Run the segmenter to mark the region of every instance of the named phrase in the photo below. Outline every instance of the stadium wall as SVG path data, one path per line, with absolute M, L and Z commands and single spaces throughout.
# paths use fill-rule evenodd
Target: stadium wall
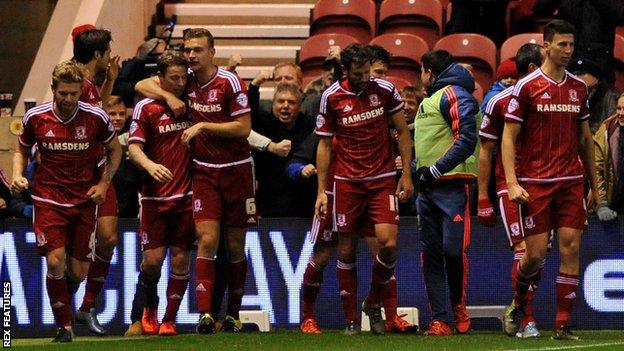
M 310 221 L 302 219 L 262 219 L 260 227 L 248 230 L 246 251 L 249 262 L 249 272 L 242 309 L 262 309 L 270 311 L 272 327 L 294 327 L 299 323 L 300 309 L 300 289 L 304 270 L 312 251 L 312 245 L 307 239 Z M 590 220 L 589 230 L 583 235 L 581 254 L 581 283 L 571 323 L 578 329 L 624 329 L 624 217 L 620 216 L 617 221 L 603 223 L 594 218 Z M 44 285 L 45 273 L 43 258 L 35 254 L 35 239 L 30 222 L 23 220 L 6 220 L 0 244 L 1 279 L 11 282 L 11 302 L 12 332 L 15 337 L 52 334 L 53 319 Z M 472 242 L 469 250 L 470 266 L 468 305 L 507 305 L 511 298 L 509 273 L 512 255 L 500 224 L 493 230 L 473 224 Z M 130 311 L 137 278 L 140 255 L 136 230 L 137 220 L 120 220 L 119 232 L 122 238 L 113 258 L 110 274 L 99 302 L 99 320 L 114 334 L 121 334 L 130 322 Z M 419 308 L 421 324 L 428 321 L 429 315 L 420 266 L 420 244 L 418 239 L 416 218 L 406 218 L 401 220 L 400 253 L 397 268 L 399 306 L 415 306 Z M 317 306 L 319 324 L 324 328 L 342 328 L 343 320 L 335 274 L 335 261 L 332 260 L 326 271 Z M 541 328 L 550 328 L 553 322 L 555 306 L 554 281 L 558 268 L 558 251 L 555 247 L 547 258 L 544 275 L 535 300 L 536 315 Z M 198 318 L 193 289 L 189 288 L 183 300 L 177 322 L 182 330 L 193 330 Z M 358 256 L 359 298 L 363 298 L 370 281 L 370 254 L 363 241 Z M 164 267 L 158 293 L 164 297 L 168 272 Z M 500 328 L 500 323 L 475 321 L 476 328 Z M 84 290 L 84 284 L 74 300 L 76 305 L 81 301 Z M 165 309 L 166 299 L 160 298 L 160 319 Z

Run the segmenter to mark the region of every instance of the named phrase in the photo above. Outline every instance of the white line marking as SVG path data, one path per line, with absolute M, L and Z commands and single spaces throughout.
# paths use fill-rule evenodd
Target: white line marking
M 624 341 L 620 342 L 612 342 L 606 343 L 590 344 L 578 345 L 562 346 L 544 347 L 540 348 L 520 349 L 516 349 L 500 350 L 503 351 L 537 351 L 560 350 L 564 350 L 588 348 L 608 346 L 624 345 Z

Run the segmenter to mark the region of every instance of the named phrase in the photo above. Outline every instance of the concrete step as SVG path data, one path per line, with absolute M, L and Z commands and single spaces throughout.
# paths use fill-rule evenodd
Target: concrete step
M 186 29 L 199 27 L 209 29 L 215 38 L 307 38 L 309 35 L 309 25 L 176 25 L 173 33 L 173 37 L 178 38 L 182 37 L 182 32 Z M 162 33 L 166 25 L 158 25 L 156 28 L 156 33 Z
M 200 16 L 217 17 L 221 16 L 230 17 L 295 17 L 302 18 L 306 20 L 309 19 L 310 11 L 314 6 L 313 4 L 292 4 L 278 3 L 264 4 L 256 2 L 252 3 L 233 4 L 231 3 L 226 4 L 214 3 L 187 3 L 165 4 L 164 9 L 165 16 L 169 17 L 174 14 L 179 17 L 188 16 Z
M 300 46 L 270 46 L 272 47 L 264 46 L 249 45 L 241 46 L 225 46 L 215 45 L 215 57 L 228 58 L 234 54 L 240 54 L 244 60 L 246 58 L 271 58 L 282 59 L 295 58 L 297 50 L 299 50 Z
M 276 3 L 276 0 L 183 0 L 182 3 L 190 3 L 197 4 L 199 3 L 204 4 L 208 3 L 217 4 L 267 4 Z M 318 0 L 280 0 L 279 3 L 290 4 L 310 4 L 314 5 Z

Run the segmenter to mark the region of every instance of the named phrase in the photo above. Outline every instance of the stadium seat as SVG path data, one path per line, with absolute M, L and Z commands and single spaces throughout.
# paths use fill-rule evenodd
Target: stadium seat
M 624 36 L 622 35 L 616 34 L 615 39 L 614 48 L 615 70 L 616 81 L 615 84 L 619 91 L 624 91 Z
M 407 33 L 419 36 L 426 41 L 430 49 L 435 43 L 442 35 L 443 23 L 443 8 L 439 0 L 387 0 L 382 3 L 380 8 L 379 29 L 379 34 L 396 33 Z
M 319 0 L 314 7 L 310 32 L 311 35 L 326 33 L 339 33 L 349 35 L 355 38 L 362 43 L 368 43 L 372 38 L 375 32 L 376 4 L 371 0 Z
M 502 45 L 500 51 L 500 62 L 501 62 L 507 59 L 515 57 L 518 50 L 521 46 L 527 43 L 534 43 L 539 45 L 543 45 L 543 33 L 523 33 L 508 38 Z
M 404 87 L 409 86 L 414 86 L 414 81 L 411 81 L 406 79 L 402 77 L 392 76 L 386 76 L 384 79 L 390 82 L 395 86 L 397 90 L 401 91 Z
M 429 51 L 427 43 L 421 38 L 412 34 L 400 33 L 391 33 L 381 35 L 373 39 L 370 43 L 381 46 L 391 53 L 390 74 L 399 77 L 403 77 L 413 82 L 420 78 L 420 60 L 423 54 Z
M 351 44 L 359 42 L 355 38 L 344 34 L 317 34 L 307 39 L 302 46 L 299 55 L 299 64 L 303 72 L 305 81 L 309 81 L 320 75 L 322 71 L 322 63 L 328 55 L 329 47 L 336 45 L 341 47 L 341 49 Z
M 442 38 L 435 44 L 434 49 L 443 49 L 449 51 L 456 59 L 459 62 L 467 63 L 473 66 L 472 72 L 477 82 L 483 87 L 488 87 L 492 84 L 494 75 L 496 68 L 496 55 L 497 53 L 495 44 L 488 38 L 479 34 L 467 33 L 458 33 L 446 36 Z

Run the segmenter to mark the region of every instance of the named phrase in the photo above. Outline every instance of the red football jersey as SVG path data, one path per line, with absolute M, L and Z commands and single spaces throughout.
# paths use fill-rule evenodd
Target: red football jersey
M 167 105 L 163 102 L 150 99 L 143 99 L 135 105 L 130 131 L 129 143 L 144 144 L 144 152 L 149 159 L 158 164 L 165 166 L 173 175 L 173 180 L 167 183 L 159 183 L 149 176 L 145 181 L 142 188 L 142 200 L 153 200 L 162 201 L 175 199 L 190 195 L 191 189 L 191 153 L 189 148 L 182 143 L 181 136 L 185 129 L 191 127 L 191 118 L 186 114 L 176 117 Z
M 100 93 L 94 81 L 87 78 L 85 78 L 83 82 L 82 92 L 79 100 L 86 103 L 102 108 L 103 108 L 102 104 L 103 105 Z
M 22 146 L 30 148 L 36 143 L 42 160 L 36 168 L 32 197 L 34 201 L 39 201 L 65 207 L 70 207 L 88 201 L 87 190 L 98 182 L 99 176 L 96 172 L 96 165 L 99 160 L 99 149 L 116 135 L 107 115 L 103 110 L 79 101 L 77 111 L 66 121 L 62 121 L 53 110 L 53 102 L 49 102 L 29 110 L 23 118 L 24 133 L 19 137 L 19 141 Z
M 496 153 L 495 168 L 496 186 L 497 194 L 507 190 L 505 175 L 502 160 L 501 145 L 507 107 L 512 95 L 513 85 L 500 92 L 490 99 L 486 107 L 479 132 L 479 136 L 482 141 L 496 141 Z
M 359 93 L 353 92 L 346 78 L 335 83 L 324 92 L 321 98 L 320 109 L 316 124 L 316 133 L 321 136 L 330 137 L 335 136 L 339 150 L 336 153 L 336 164 L 335 179 L 364 179 L 379 178 L 396 175 L 390 128 L 390 118 L 393 114 L 402 110 L 403 103 L 399 93 L 390 82 L 380 79 L 371 78 L 365 89 Z
M 234 121 L 243 114 L 250 112 L 246 86 L 239 76 L 234 73 L 218 68 L 216 75 L 207 83 L 201 86 L 190 70 L 187 87 L 188 105 L 193 124 L 202 122 L 223 123 Z M 220 165 L 239 162 L 250 158 L 250 148 L 246 138 L 226 138 L 204 133 L 195 137 L 193 143 L 193 158 L 199 162 Z
M 579 146 L 577 132 L 581 122 L 589 119 L 589 110 L 587 98 L 587 87 L 583 81 L 566 71 L 563 81 L 558 83 L 546 75 L 540 68 L 517 82 L 508 105 L 505 122 L 522 123 L 522 129 L 519 139 L 521 147 L 519 152 L 520 158 L 516 170 L 519 181 L 540 183 L 583 178 L 583 167 L 579 157 Z

